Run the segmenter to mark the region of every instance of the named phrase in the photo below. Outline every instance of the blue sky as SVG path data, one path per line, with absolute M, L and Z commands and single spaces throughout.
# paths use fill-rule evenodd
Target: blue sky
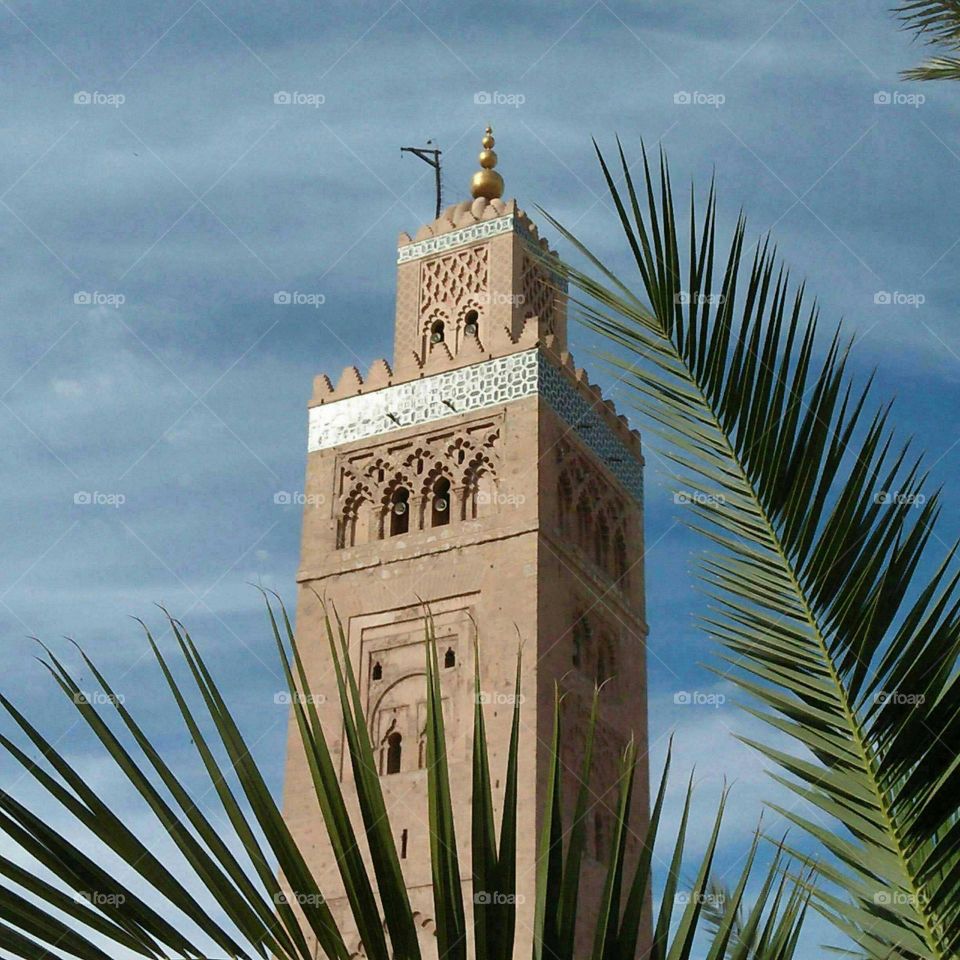
M 641 139 L 667 148 L 677 184 L 717 177 L 724 228 L 744 209 L 753 238 L 771 229 L 784 259 L 820 301 L 826 322 L 842 319 L 860 340 L 853 371 L 861 377 L 878 367 L 877 396 L 896 395 L 898 425 L 929 452 L 935 480 L 945 486 L 947 511 L 938 537 L 946 544 L 960 532 L 953 504 L 960 493 L 960 341 L 953 311 L 960 231 L 952 202 L 960 166 L 960 87 L 901 84 L 896 76 L 922 52 L 892 21 L 886 0 L 776 0 L 506 3 L 372 2 L 298 4 L 216 0 L 110 3 L 1 0 L 0 104 L 4 147 L 0 159 L 1 324 L 0 427 L 4 551 L 0 557 L 0 665 L 7 689 L 106 790 L 115 790 L 94 749 L 74 732 L 25 636 L 75 636 L 101 663 L 174 756 L 190 757 L 164 703 L 149 693 L 156 679 L 132 614 L 161 622 L 151 605 L 161 601 L 186 621 L 212 657 L 274 783 L 279 787 L 285 712 L 272 701 L 279 682 L 254 580 L 293 600 L 300 508 L 273 502 L 276 492 L 302 490 L 308 399 L 314 374 L 368 363 L 392 349 L 395 235 L 432 217 L 432 171 L 397 149 L 433 138 L 443 147 L 446 201 L 464 199 L 483 124 L 493 123 L 507 195 L 551 211 L 615 266 L 628 270 L 621 240 L 592 154 L 591 135 L 610 147 L 617 132 L 634 155 Z M 677 690 L 731 693 L 705 669 L 717 654 L 692 621 L 701 604 L 692 567 L 699 544 L 686 533 L 655 443 L 648 445 L 647 516 L 651 733 L 657 758 L 674 729 L 681 769 L 697 763 L 707 810 L 724 775 L 740 781 L 723 863 L 734 865 L 771 789 L 759 761 L 731 736 L 748 727 L 731 700 L 716 709 L 675 705 Z M 276 305 L 278 290 L 321 294 L 323 306 Z M 571 338 L 581 363 L 598 344 L 576 327 Z M 319 105 L 274 103 L 278 91 L 302 94 Z M 825 931 L 814 923 L 806 956 L 816 956 Z M 489 107 L 474 103 L 480 92 L 499 95 Z

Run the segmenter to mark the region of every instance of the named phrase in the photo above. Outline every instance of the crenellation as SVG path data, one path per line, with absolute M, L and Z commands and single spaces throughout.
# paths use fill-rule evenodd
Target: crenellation
M 323 402 L 331 397 L 335 392 L 334 387 L 328 375 L 324 374 L 319 374 L 314 379 L 313 397 L 311 404 L 315 402 Z
M 358 368 L 355 366 L 349 366 L 344 368 L 340 378 L 337 383 L 335 392 L 340 396 L 346 396 L 356 394 L 362 392 L 363 380 Z
M 393 372 L 387 360 L 383 358 L 379 358 L 372 363 L 363 385 L 365 390 L 377 389 L 381 387 L 391 385 L 393 377 Z

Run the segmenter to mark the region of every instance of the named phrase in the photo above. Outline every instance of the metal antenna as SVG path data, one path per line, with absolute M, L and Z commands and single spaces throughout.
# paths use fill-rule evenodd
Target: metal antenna
M 433 146 L 425 148 L 405 147 L 400 148 L 401 153 L 411 153 L 434 168 L 436 188 L 436 207 L 435 218 L 439 218 L 442 207 L 442 193 L 441 170 L 441 150 Z M 427 140 L 427 145 L 433 145 L 433 140 Z

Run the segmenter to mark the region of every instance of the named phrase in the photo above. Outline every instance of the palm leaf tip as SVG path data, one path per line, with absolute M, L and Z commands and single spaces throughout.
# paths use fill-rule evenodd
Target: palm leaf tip
M 907 0 L 898 5 L 894 10 L 904 28 L 913 32 L 917 38 L 929 45 L 942 48 L 946 53 L 931 57 L 919 66 L 903 71 L 901 75 L 904 79 L 924 81 L 960 79 L 960 59 L 950 54 L 960 50 L 960 4 L 955 0 Z
M 925 498 L 922 464 L 894 446 L 887 407 L 870 416 L 868 388 L 854 390 L 848 374 L 850 351 L 837 333 L 821 345 L 817 317 L 802 288 L 795 290 L 767 239 L 745 257 L 743 219 L 734 228 L 725 257 L 715 251 L 718 232 L 713 189 L 701 219 L 691 218 L 689 253 L 684 256 L 666 162 L 655 177 L 643 155 L 643 183 L 637 184 L 621 152 L 621 189 L 601 155 L 601 169 L 642 282 L 642 292 L 631 290 L 561 224 L 551 220 L 587 261 L 587 268 L 566 267 L 584 322 L 610 339 L 639 409 L 653 420 L 668 443 L 665 452 L 693 489 L 723 489 L 708 506 L 693 502 L 693 526 L 714 545 L 702 573 L 718 603 L 705 627 L 727 650 L 738 683 L 761 701 L 763 716 L 795 740 L 812 761 L 758 744 L 771 761 L 786 768 L 795 790 L 841 824 L 840 840 L 799 815 L 792 817 L 839 860 L 838 878 L 850 896 L 847 928 L 882 956 L 895 944 L 928 958 L 947 958 L 960 940 L 960 797 L 958 652 L 960 648 L 960 601 L 951 557 L 924 575 L 939 506 L 936 494 Z M 877 923 L 873 894 L 879 887 L 906 894 L 885 926 Z

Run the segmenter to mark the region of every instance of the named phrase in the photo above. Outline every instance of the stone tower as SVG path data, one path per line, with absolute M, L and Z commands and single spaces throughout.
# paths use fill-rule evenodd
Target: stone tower
M 588 945 L 607 854 L 618 756 L 631 734 L 647 744 L 641 440 L 568 353 L 565 296 L 554 253 L 516 201 L 504 199 L 489 127 L 469 200 L 447 208 L 437 220 L 399 237 L 394 361 L 375 360 L 365 378 L 352 366 L 336 382 L 318 376 L 309 409 L 309 440 L 297 628 L 315 693 L 327 695 L 320 714 L 349 797 L 352 780 L 320 606 L 313 591 L 335 604 L 347 632 L 399 850 L 425 945 L 433 939 L 433 914 L 423 741 L 425 704 L 422 600 L 430 605 L 437 630 L 465 899 L 471 903 L 469 814 L 474 642 L 479 642 L 492 776 L 499 789 L 505 768 L 518 638 L 525 644 L 519 796 L 517 957 L 529 958 L 534 906 L 535 856 L 547 767 L 555 683 L 566 692 L 566 804 L 575 796 L 584 718 L 596 680 L 606 680 L 598 735 L 578 940 Z M 285 783 L 285 815 L 344 929 L 354 930 L 296 731 L 291 724 Z M 646 756 L 635 793 L 634 832 L 641 835 L 647 816 Z

